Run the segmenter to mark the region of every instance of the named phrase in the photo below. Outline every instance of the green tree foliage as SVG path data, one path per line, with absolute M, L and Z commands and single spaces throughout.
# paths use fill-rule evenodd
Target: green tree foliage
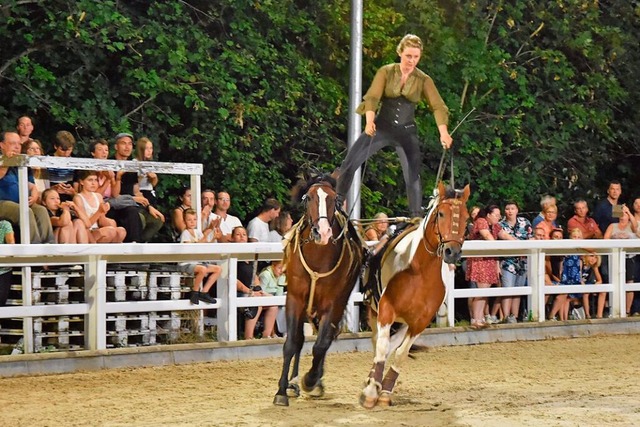
M 80 140 L 76 155 L 87 155 L 88 141 L 126 130 L 153 139 L 158 160 L 204 163 L 204 186 L 227 190 L 233 195 L 235 212 L 245 218 L 269 195 L 288 202 L 290 188 L 301 170 L 312 167 L 331 172 L 345 154 L 349 77 L 350 1 L 331 0 L 322 2 L 260 0 L 74 1 L 12 0 L 0 4 L 0 124 L 10 129 L 18 116 L 26 114 L 36 117 L 36 135 L 48 148 L 56 130 L 69 129 Z M 638 114 L 633 95 L 639 91 L 638 1 L 553 0 L 549 1 L 375 0 L 364 4 L 363 86 L 366 90 L 378 66 L 396 60 L 395 45 L 406 31 L 423 36 L 426 47 L 420 67 L 433 77 L 451 112 L 451 129 L 473 108 L 473 112 L 454 134 L 457 183 L 472 182 L 473 201 L 483 203 L 515 198 L 533 210 L 541 193 L 554 193 L 566 201 L 579 194 L 589 196 L 602 192 L 604 181 L 613 175 L 622 179 L 626 188 L 638 182 Z M 402 172 L 393 149 L 375 155 L 366 165 L 362 193 L 367 217 L 380 210 L 398 214 L 407 207 Z M 435 124 L 425 105 L 420 107 L 418 119 L 420 137 L 424 141 L 423 178 L 427 193 L 432 188 L 441 154 Z M 159 190 L 166 210 L 173 204 L 172 190 L 185 183 L 174 177 L 162 177 Z

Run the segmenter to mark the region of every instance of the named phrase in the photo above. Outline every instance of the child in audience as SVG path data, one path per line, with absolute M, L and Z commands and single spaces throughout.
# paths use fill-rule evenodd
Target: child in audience
M 581 270 L 583 284 L 602 284 L 602 278 L 599 269 L 601 262 L 601 256 L 590 252 L 582 257 L 582 272 Z M 598 296 L 596 314 L 596 318 L 602 318 L 606 296 L 606 292 L 600 292 Z M 591 318 L 590 305 L 590 294 L 586 293 L 583 296 L 583 304 L 586 318 Z
M 73 199 L 76 207 L 76 213 L 89 231 L 89 241 L 92 243 L 122 243 L 126 235 L 126 230 L 122 227 L 117 226 L 115 220 L 107 217 L 106 214 L 110 208 L 109 203 L 103 202 L 103 198 L 100 194 L 96 192 L 98 188 L 98 173 L 94 171 L 82 171 L 78 180 L 79 186 L 79 191 Z
M 217 301 L 208 294 L 209 291 L 220 275 L 222 270 L 220 266 L 213 264 L 187 263 L 180 263 L 182 270 L 190 274 L 194 274 L 195 278 L 190 297 L 191 304 L 198 305 L 200 300 L 209 303 L 214 303 Z M 183 217 L 186 227 L 180 237 L 180 243 L 208 243 L 208 237 L 204 236 L 202 232 L 196 229 L 197 223 L 197 213 L 191 208 L 184 210 Z M 206 275 L 209 275 L 201 292 L 200 289 Z
M 574 285 L 582 283 L 581 278 L 582 262 L 579 255 L 565 255 L 560 263 L 559 270 L 561 272 L 560 283 L 562 285 Z M 561 320 L 568 320 L 568 316 L 570 300 L 567 294 L 556 294 L 553 306 L 550 315 L 552 319 L 558 314 Z M 570 239 L 582 239 L 582 233 L 580 229 L 573 229 L 570 235 Z M 554 229 L 551 234 L 551 238 L 554 239 L 554 233 L 557 233 L 558 229 Z M 560 228 L 560 234 L 562 231 Z
M 286 290 L 286 277 L 283 273 L 283 262 L 280 260 L 273 260 L 271 264 L 262 271 L 259 276 L 261 287 L 263 291 L 271 295 L 279 296 L 284 294 Z M 277 330 L 282 334 L 286 334 L 286 317 L 284 307 L 278 307 L 278 313 L 276 319 Z M 276 337 L 274 330 L 272 337 Z
M 73 243 L 89 243 L 89 235 L 83 221 L 77 217 L 75 203 L 72 201 L 61 202 L 58 192 L 52 188 L 48 188 L 42 194 L 41 201 L 48 211 L 56 242 L 60 244 Z

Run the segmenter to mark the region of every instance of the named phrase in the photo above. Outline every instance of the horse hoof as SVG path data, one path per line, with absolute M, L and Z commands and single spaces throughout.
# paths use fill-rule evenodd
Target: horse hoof
M 289 406 L 289 400 L 287 396 L 279 395 L 275 395 L 274 399 L 273 404 L 277 406 Z
M 375 407 L 377 403 L 378 399 L 377 397 L 368 397 L 363 392 L 360 396 L 360 405 L 365 408 L 367 409 L 371 409 Z
M 384 392 L 381 392 L 376 405 L 386 407 L 392 406 L 391 393 L 382 391 Z
M 286 391 L 288 397 L 292 397 L 296 398 L 300 396 L 300 389 L 299 385 L 295 384 L 289 384 Z
M 324 388 L 321 382 L 317 384 L 312 388 L 313 389 L 307 391 L 307 395 L 311 397 L 318 398 L 324 396 Z

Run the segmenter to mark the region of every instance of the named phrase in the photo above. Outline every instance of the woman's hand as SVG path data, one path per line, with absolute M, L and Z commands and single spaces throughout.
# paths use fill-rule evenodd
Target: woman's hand
M 376 126 L 374 122 L 368 122 L 365 126 L 365 133 L 370 136 L 374 136 L 376 132 Z

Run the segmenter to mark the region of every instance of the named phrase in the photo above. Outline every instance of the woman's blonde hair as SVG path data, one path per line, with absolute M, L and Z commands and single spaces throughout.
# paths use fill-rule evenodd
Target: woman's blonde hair
M 405 49 L 409 47 L 416 48 L 423 50 L 423 44 L 421 39 L 417 36 L 413 34 L 406 34 L 401 40 L 398 45 L 396 51 L 398 55 L 402 55 L 402 53 Z

